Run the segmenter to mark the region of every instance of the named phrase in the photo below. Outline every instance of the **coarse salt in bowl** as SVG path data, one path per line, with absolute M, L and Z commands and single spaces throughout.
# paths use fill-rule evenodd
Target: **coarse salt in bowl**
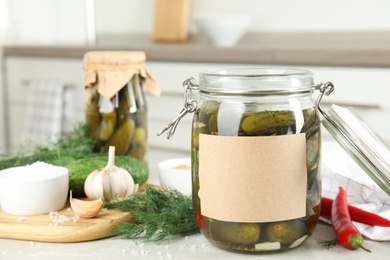
M 61 210 L 65 205 L 67 200 L 69 185 L 69 180 L 68 169 L 64 167 L 56 166 L 42 162 L 36 162 L 30 165 L 10 168 L 0 171 L 0 204 L 2 211 L 8 214 L 23 216 L 30 215 L 37 215 L 46 214 L 55 211 Z
M 174 159 L 170 159 L 163 161 L 158 164 L 159 172 L 159 178 L 161 186 L 166 189 L 172 188 L 177 190 L 185 195 L 191 195 L 192 191 L 191 168 L 191 158 L 176 158 Z

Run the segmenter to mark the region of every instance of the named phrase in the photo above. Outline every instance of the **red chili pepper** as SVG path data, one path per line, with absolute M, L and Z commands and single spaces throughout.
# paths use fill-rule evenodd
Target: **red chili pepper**
M 334 231 L 340 244 L 346 248 L 353 250 L 360 248 L 368 252 L 372 252 L 364 247 L 363 246 L 363 238 L 357 228 L 353 225 L 348 209 L 347 199 L 347 195 L 344 189 L 340 186 L 339 192 L 334 201 L 332 205 L 331 219 Z
M 199 209 L 195 211 L 195 219 L 199 229 L 202 233 L 208 233 L 208 222 L 207 218 L 202 215 L 200 210 Z
M 348 205 L 348 210 L 350 214 L 352 220 L 358 222 L 369 225 L 373 226 L 390 227 L 390 220 L 387 219 L 375 214 L 358 208 L 351 205 Z M 329 198 L 323 197 L 321 199 L 321 208 L 320 215 L 323 217 L 330 219 L 331 217 L 332 206 L 333 200 Z

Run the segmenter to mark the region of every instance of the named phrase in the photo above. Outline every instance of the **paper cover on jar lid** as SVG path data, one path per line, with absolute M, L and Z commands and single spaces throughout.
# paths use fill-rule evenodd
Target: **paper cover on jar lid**
M 83 59 L 84 61 L 84 66 L 85 76 L 84 85 L 85 89 L 96 88 L 100 94 L 109 99 L 113 97 L 118 91 L 124 87 L 127 83 L 135 74 L 139 74 L 143 82 L 143 89 L 148 92 L 154 95 L 159 96 L 161 92 L 161 88 L 145 68 L 145 63 L 146 57 L 144 52 L 140 51 L 92 51 L 85 54 Z

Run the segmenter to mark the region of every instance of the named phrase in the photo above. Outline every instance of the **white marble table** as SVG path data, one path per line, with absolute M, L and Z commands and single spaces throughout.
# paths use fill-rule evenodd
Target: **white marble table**
M 305 244 L 300 247 L 287 252 L 262 255 L 249 255 L 230 252 L 217 248 L 212 245 L 201 235 L 195 235 L 187 237 L 175 239 L 158 244 L 156 243 L 136 243 L 136 241 L 117 238 L 111 238 L 88 242 L 76 243 L 49 243 L 0 239 L 0 259 L 5 260 L 10 259 L 14 260 L 19 259 L 117 259 L 130 259 L 134 258 L 141 259 L 212 259 L 216 260 L 221 259 L 287 259 L 292 260 L 297 259 L 301 260 L 308 259 L 312 260 L 317 259 L 352 259 L 356 260 L 363 259 L 387 259 L 390 254 L 390 241 L 384 242 L 380 242 L 365 240 L 363 245 L 372 250 L 372 253 L 368 253 L 363 250 L 356 250 L 352 251 L 339 246 L 332 249 L 323 249 L 317 245 L 316 239 L 333 239 L 333 232 L 331 226 L 326 224 L 320 223 L 314 234 Z

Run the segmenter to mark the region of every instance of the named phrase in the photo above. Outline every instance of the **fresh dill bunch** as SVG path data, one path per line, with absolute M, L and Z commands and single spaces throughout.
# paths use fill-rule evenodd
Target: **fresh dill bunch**
M 185 195 L 174 189 L 164 190 L 147 187 L 142 193 L 134 194 L 122 201 L 106 202 L 105 207 L 109 209 L 115 209 L 130 212 L 136 223 L 130 223 L 124 222 L 120 224 L 114 229 L 113 234 L 129 239 L 138 239 L 144 242 L 154 241 L 159 242 L 174 236 L 183 236 L 195 234 L 199 232 L 194 216 L 191 197 Z
M 68 135 L 41 144 L 26 140 L 22 147 L 15 153 L 9 156 L 0 157 L 0 170 L 12 167 L 21 166 L 33 163 L 37 161 L 41 161 L 55 165 L 64 166 L 70 162 L 77 159 L 88 157 L 97 155 L 93 153 L 93 148 L 95 144 L 94 140 L 88 135 L 89 128 L 87 124 L 79 123 Z

